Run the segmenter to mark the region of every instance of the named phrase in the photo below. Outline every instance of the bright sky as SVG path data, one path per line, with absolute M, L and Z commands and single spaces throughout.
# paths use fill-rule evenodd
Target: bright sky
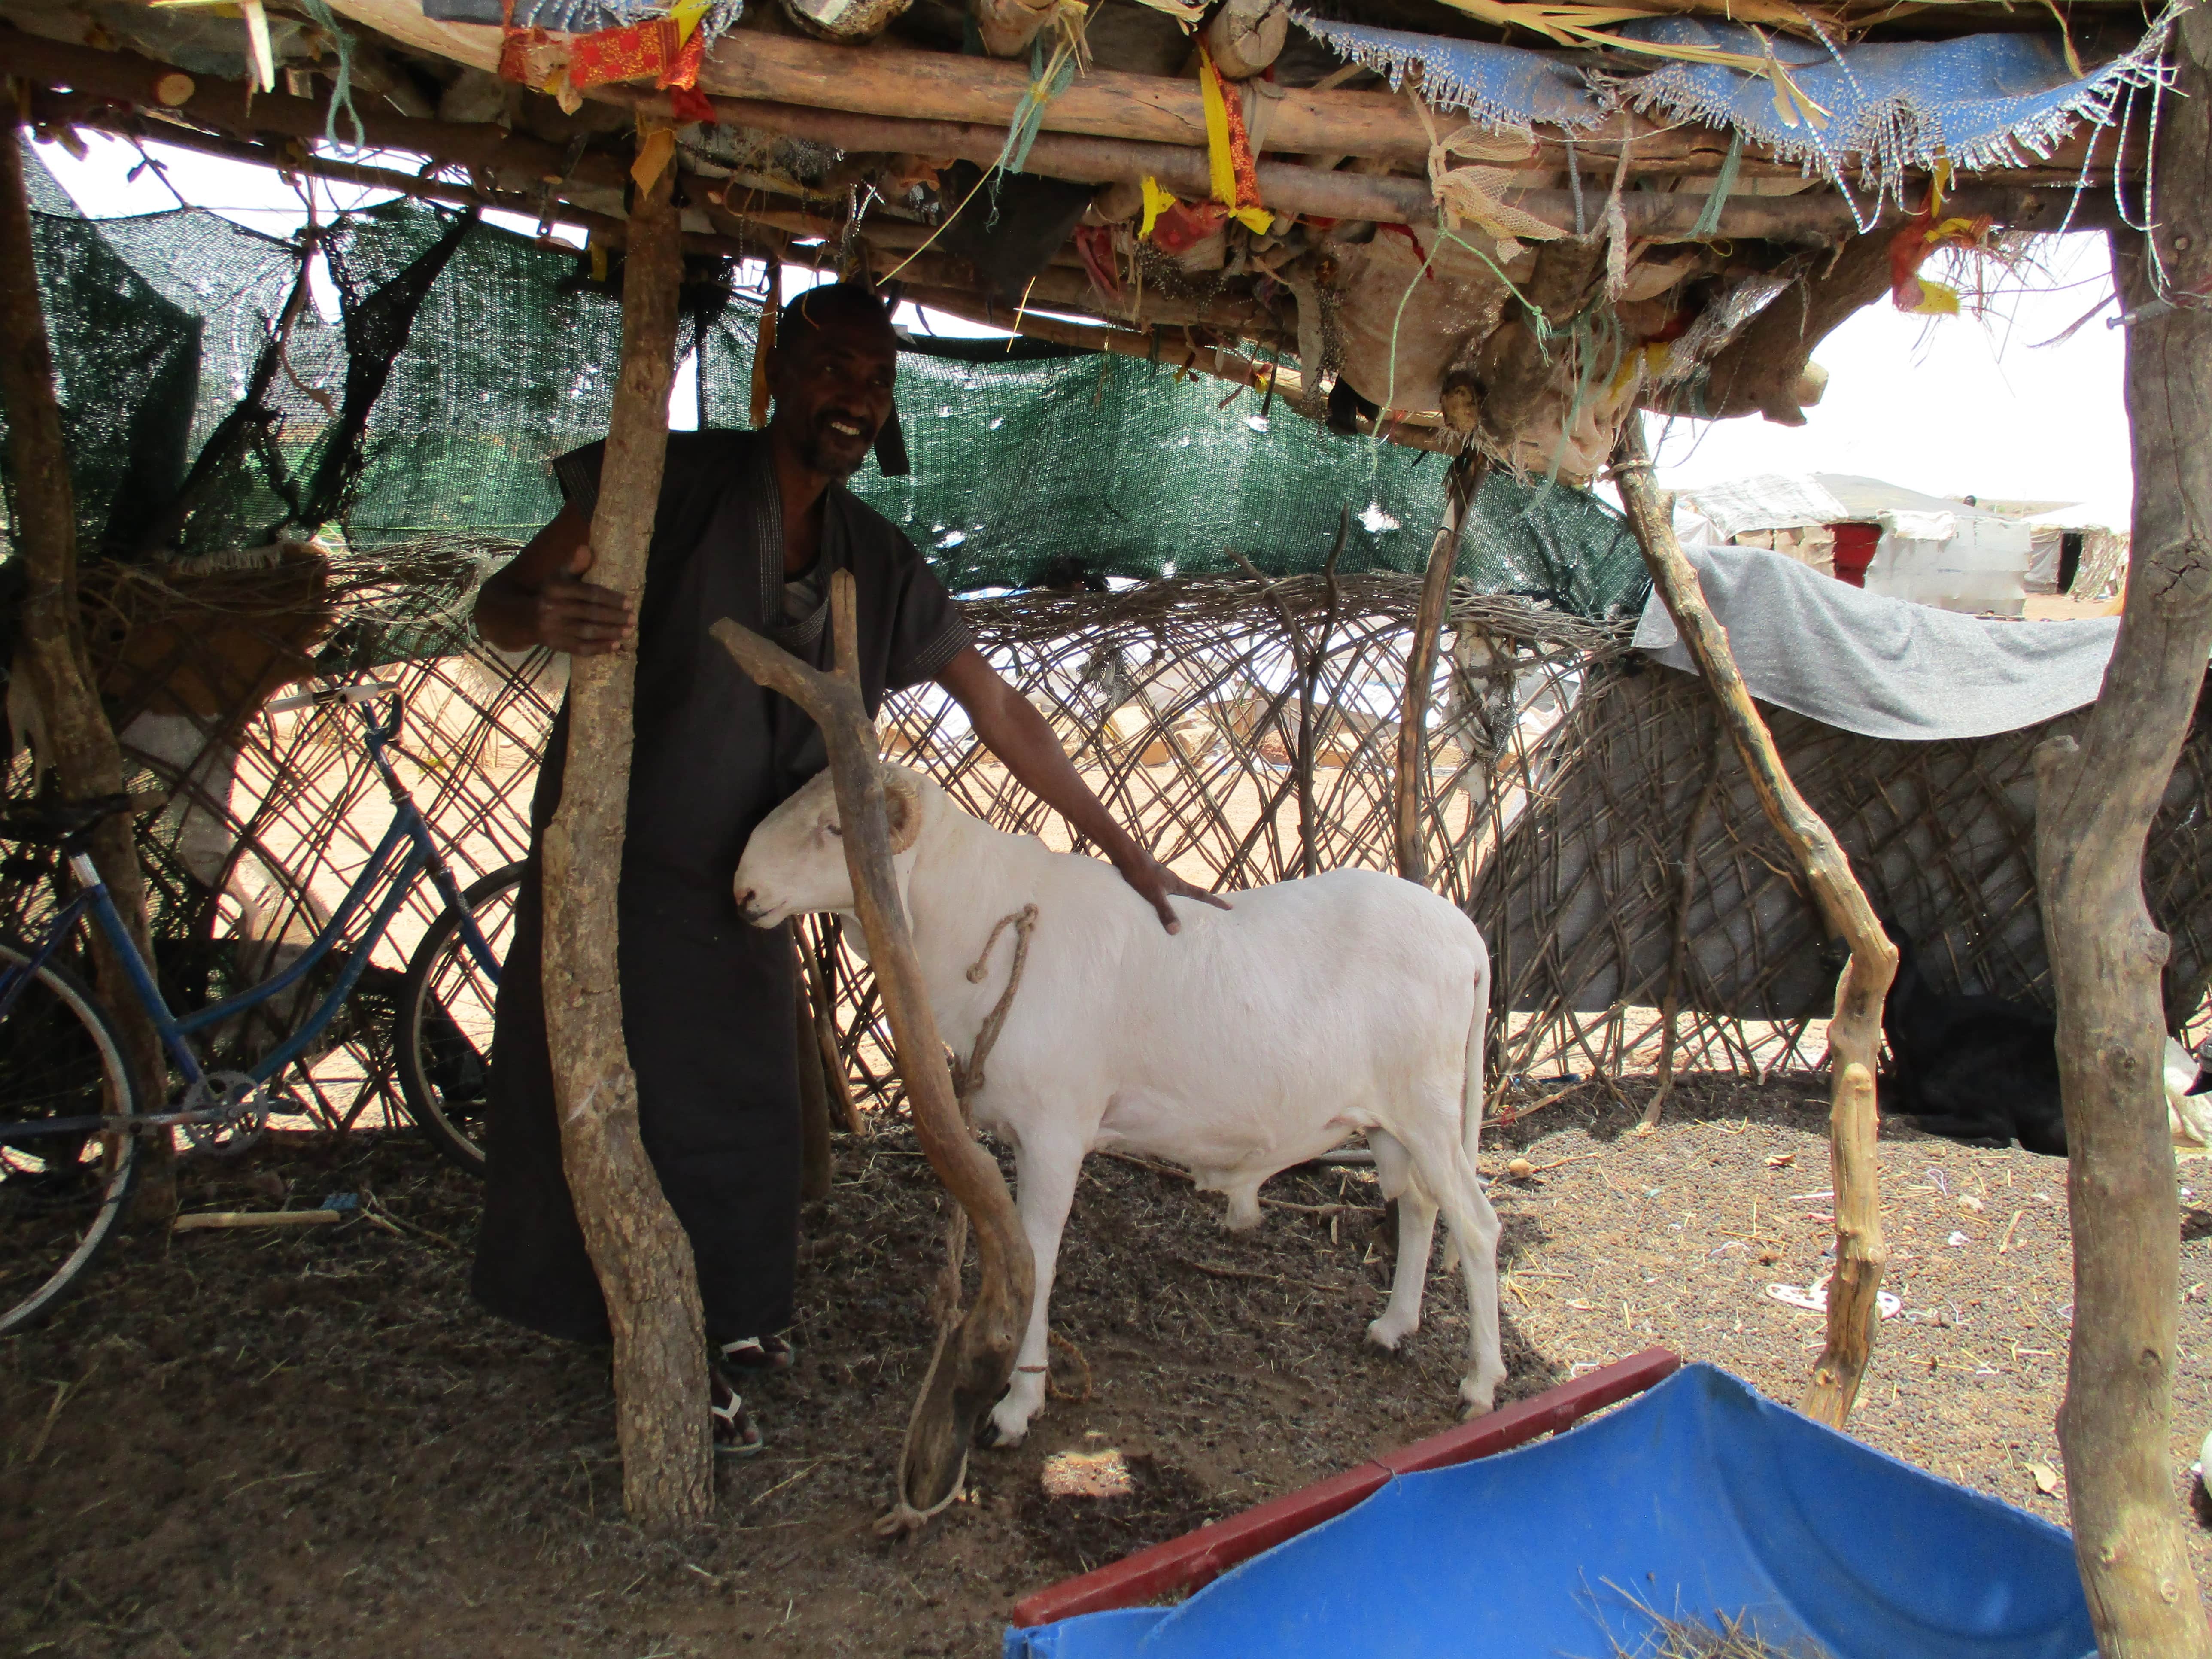
M 1765 472 L 1834 472 L 1869 476 L 1932 494 L 2079 503 L 2085 521 L 2125 528 L 2132 484 L 2122 396 L 2123 331 L 2106 327 L 2112 305 L 2062 341 L 2057 339 L 2111 291 L 2104 236 L 2092 233 L 2041 241 L 2033 266 L 2011 274 L 1986 314 L 1932 319 L 1901 314 L 1884 302 L 1862 311 L 1831 336 L 1815 355 L 1831 376 L 1825 397 L 1802 428 L 1776 427 L 1756 416 L 1716 423 L 1677 420 L 1665 428 L 1658 452 L 1662 485 L 1677 489 Z M 89 156 L 81 163 L 55 146 L 41 146 L 40 156 L 86 214 L 102 217 L 161 210 L 184 200 L 273 234 L 289 234 L 305 221 L 300 196 L 266 169 L 151 145 L 175 191 L 151 167 L 130 179 L 141 154 L 129 143 L 87 133 Z M 390 193 L 313 181 L 319 216 L 386 199 Z M 997 332 L 908 306 L 902 321 L 940 333 L 974 336 Z M 671 419 L 681 428 L 696 425 L 696 393 L 690 374 L 678 374 Z M 531 234 L 532 222 L 494 212 L 487 219 Z M 809 273 L 787 271 L 788 289 L 810 284 Z M 412 171 L 410 157 L 389 160 Z
M 2129 522 L 2132 472 L 2123 397 L 2124 333 L 2105 325 L 2117 312 L 2111 304 L 2061 343 L 2051 343 L 2112 292 L 2106 237 L 2094 232 L 2043 240 L 2038 246 L 2039 270 L 2021 270 L 1983 317 L 1927 318 L 1900 313 L 1885 301 L 1862 310 L 1831 335 L 1814 356 L 1831 375 L 1823 399 L 1800 428 L 1779 427 L 1756 416 L 1719 422 L 1673 422 L 1657 451 L 1663 484 L 1680 489 L 1769 472 L 1832 472 L 1867 476 L 1938 495 L 2081 503 L 2087 521 L 2124 531 Z

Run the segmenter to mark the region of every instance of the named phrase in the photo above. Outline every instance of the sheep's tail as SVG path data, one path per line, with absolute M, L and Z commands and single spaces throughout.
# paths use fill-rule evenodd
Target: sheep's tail
M 1475 1168 L 1486 1097 L 1484 1060 L 1490 988 L 1491 968 L 1486 948 L 1478 931 L 1475 935 L 1476 959 L 1473 978 L 1474 1004 L 1466 1042 L 1462 1088 L 1462 1142 L 1470 1172 Z M 1441 1265 L 1443 1272 L 1450 1273 L 1461 1265 L 1460 1242 L 1456 1229 L 1449 1232 Z
M 1491 984 L 1491 966 L 1486 948 L 1478 932 L 1475 939 L 1477 960 L 1474 977 L 1474 1006 L 1466 1043 L 1462 1102 L 1462 1141 L 1470 1165 L 1476 1159 L 1486 1098 L 1485 1071 L 1485 1045 Z

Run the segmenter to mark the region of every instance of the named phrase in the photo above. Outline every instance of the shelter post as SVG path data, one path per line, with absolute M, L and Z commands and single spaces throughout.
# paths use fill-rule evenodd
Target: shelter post
M 573 659 L 568 754 L 592 759 L 565 771 L 560 806 L 544 833 L 544 994 L 564 1167 L 578 1218 L 605 1301 L 614 1342 L 613 1375 L 626 1511 L 642 1526 L 665 1531 L 705 1522 L 712 1505 L 709 1387 L 702 1313 L 690 1243 L 662 1191 L 641 1138 L 636 1081 L 624 1042 L 617 949 L 617 901 L 632 757 L 635 653 L 623 651 Z M 635 599 L 641 592 L 665 459 L 682 262 L 670 164 L 638 191 L 630 216 L 623 286 L 623 330 L 619 373 L 591 532 L 594 581 Z
M 2176 31 L 2174 95 L 2163 100 L 2156 147 L 2157 208 L 2151 233 L 2113 232 L 2114 280 L 2128 328 L 2125 383 L 2135 479 L 2130 566 L 2123 617 L 2100 696 L 2075 738 L 2054 738 L 2038 750 L 2037 879 L 2057 1000 L 2057 1048 L 2067 1129 L 2075 1298 L 2067 1387 L 2057 1424 L 2078 1563 L 2102 1653 L 2111 1659 L 2212 1654 L 2172 1483 L 2170 1445 L 2179 1291 L 2179 1209 L 2161 1068 L 2166 1031 L 2160 984 L 2170 944 L 2145 908 L 2144 848 L 2199 702 L 2212 643 L 2212 317 L 2202 298 L 2212 279 L 2212 9 L 2195 7 Z
M 1897 952 L 1880 926 L 1831 830 L 1805 800 L 1788 775 L 1770 732 L 1751 699 L 1723 631 L 1704 601 L 1696 570 L 1680 549 L 1654 484 L 1640 415 L 1632 414 L 1622 428 L 1613 471 L 1628 517 L 1661 597 L 1715 699 L 1766 814 L 1796 857 L 1827 927 L 1844 938 L 1851 953 L 1839 981 L 1829 1036 L 1832 1075 L 1831 1151 L 1836 1201 L 1837 1263 L 1827 1292 L 1827 1339 L 1799 1407 L 1815 1419 L 1840 1429 L 1847 1420 L 1871 1352 L 1877 1316 L 1877 1291 L 1887 1261 L 1875 1188 L 1875 1082 L 1884 1001 L 1896 969 Z
M 1457 562 L 1464 524 L 1488 470 L 1488 458 L 1471 444 L 1454 460 L 1448 476 L 1444 511 L 1431 544 L 1408 656 L 1399 732 L 1393 802 L 1398 870 L 1403 878 L 1425 884 L 1428 874 L 1420 826 L 1422 781 L 1425 775 L 1427 712 L 1451 580 Z
M 76 508 L 48 336 L 39 290 L 22 155 L 23 132 L 16 100 L 0 97 L 0 405 L 6 412 L 15 489 L 15 528 L 27 580 L 20 633 L 21 664 L 38 701 L 43 726 L 40 763 L 53 765 L 64 798 L 83 799 L 123 793 L 122 751 L 99 695 L 86 645 L 78 596 Z M 167 1065 L 159 1038 L 104 932 L 90 931 L 98 991 L 122 1035 L 144 1100 L 158 1104 L 167 1097 Z M 140 953 L 153 961 L 147 896 L 131 816 L 105 819 L 92 833 L 94 861 Z M 166 1131 L 150 1140 L 155 1181 L 141 1185 L 138 1213 L 166 1222 L 176 1206 L 171 1145 Z

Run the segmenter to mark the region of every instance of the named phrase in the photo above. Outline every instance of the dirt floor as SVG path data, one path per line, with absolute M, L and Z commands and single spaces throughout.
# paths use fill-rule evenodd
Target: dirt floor
M 48 1328 L 0 1343 L 0 1650 L 12 1655 L 556 1656 L 658 1659 L 765 1649 L 824 1655 L 988 1656 L 1012 1600 L 1063 1576 L 1449 1425 L 1467 1327 L 1456 1281 L 1433 1274 L 1425 1327 L 1398 1358 L 1362 1346 L 1389 1271 L 1365 1172 L 1309 1170 L 1278 1179 L 1264 1229 L 1226 1235 L 1214 1200 L 1153 1170 L 1095 1158 L 1077 1200 L 1054 1312 L 1082 1361 L 1055 1352 L 1056 1383 L 1091 1397 L 1051 1404 L 1021 1449 L 977 1455 L 972 1498 L 910 1542 L 874 1538 L 924 1345 L 923 1294 L 937 1249 L 937 1194 L 907 1133 L 840 1143 L 836 1187 L 807 1217 L 798 1370 L 757 1394 L 771 1448 L 757 1462 L 721 1468 L 715 1526 L 679 1543 L 647 1541 L 622 1522 L 605 1356 L 546 1342 L 480 1317 L 465 1293 L 473 1184 L 405 1137 L 266 1144 L 242 1163 L 186 1169 L 185 1208 L 310 1207 L 334 1192 L 374 1195 L 373 1220 L 288 1233 L 200 1232 L 130 1239 Z M 1727 1367 L 1780 1400 L 1793 1400 L 1819 1343 L 1819 1319 L 1767 1294 L 1818 1279 L 1829 1236 L 1823 1105 L 1817 1082 L 1692 1082 L 1655 1135 L 1626 1134 L 1650 1080 L 1628 1079 L 1617 1099 L 1589 1086 L 1492 1137 L 1482 1165 L 1495 1178 L 1517 1152 L 1537 1171 L 1492 1187 L 1505 1220 L 1507 1399 L 1655 1343 Z M 2063 1381 L 2070 1297 L 2063 1165 L 2021 1151 L 1980 1151 L 1890 1128 L 1880 1160 L 1899 1315 L 1887 1321 L 1853 1431 L 1878 1448 L 2063 1523 L 2052 1417 Z M 2212 1413 L 2211 1200 L 2212 1165 L 2184 1165 L 2185 1307 L 2174 1458 L 2185 1469 Z M 1054 1451 L 1113 1447 L 1131 1455 L 1140 1486 L 1119 1515 L 1042 1496 L 1040 1465 Z

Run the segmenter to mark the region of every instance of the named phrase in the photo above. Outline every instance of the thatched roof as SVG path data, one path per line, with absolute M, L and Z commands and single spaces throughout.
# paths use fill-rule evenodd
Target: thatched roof
M 96 126 L 392 186 L 438 201 L 520 207 L 617 244 L 639 120 L 678 125 L 675 151 L 694 247 L 866 272 L 927 305 L 1066 343 L 1182 364 L 1275 391 L 1309 415 L 1436 448 L 1474 441 L 1512 467 L 1589 477 L 1632 407 L 1798 421 L 1824 379 L 1808 355 L 1854 309 L 1881 301 L 1936 310 L 1955 302 L 1921 262 L 1951 251 L 2003 263 L 2023 232 L 2114 223 L 2117 196 L 2139 188 L 2165 25 L 2145 34 L 2140 6 L 2080 0 L 2066 12 L 2000 4 L 1643 0 L 1607 5 L 1484 0 L 1225 0 L 1210 10 L 1182 0 L 689 0 L 669 19 L 652 0 L 247 0 L 244 21 L 193 5 L 152 9 L 109 0 L 0 0 L 0 69 L 33 82 L 40 121 Z M 446 164 L 423 179 L 307 148 L 326 131 Z

